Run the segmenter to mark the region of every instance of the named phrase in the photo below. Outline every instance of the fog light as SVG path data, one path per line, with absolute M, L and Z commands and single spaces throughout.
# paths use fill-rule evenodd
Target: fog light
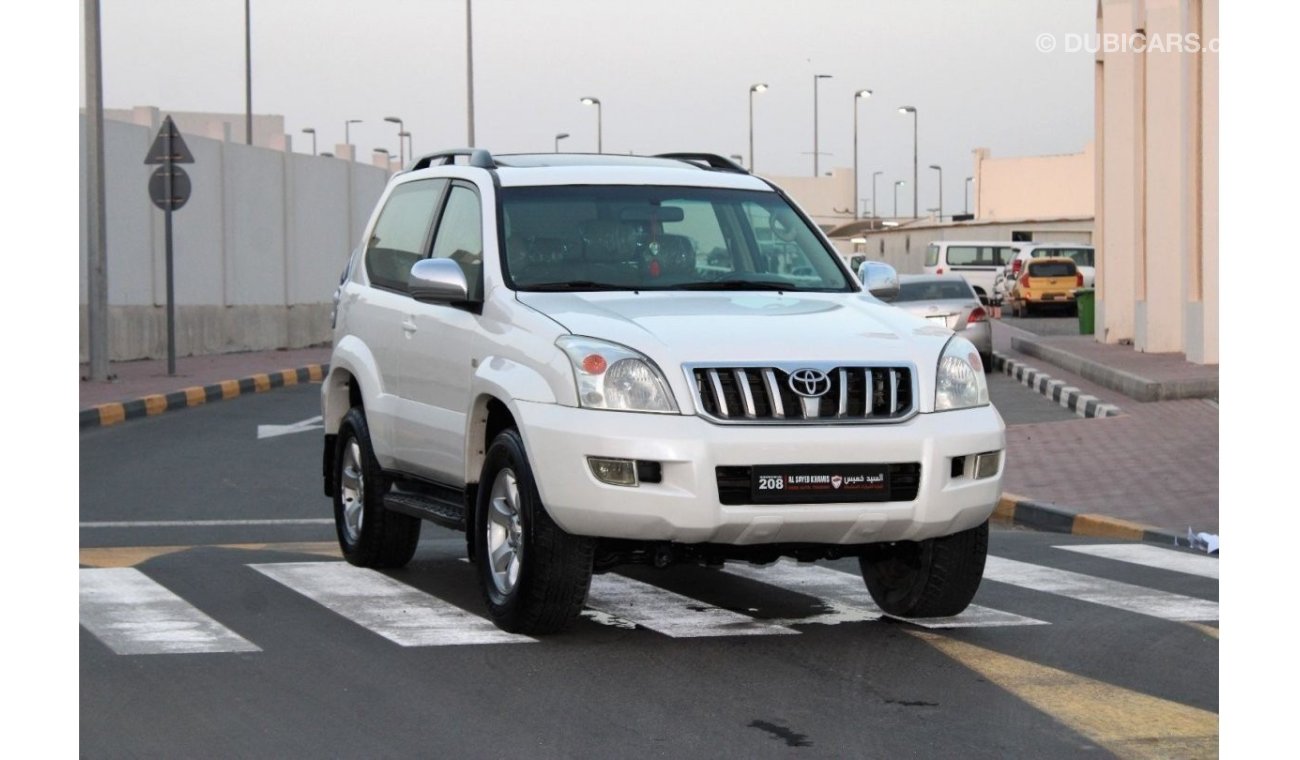
M 594 476 L 602 482 L 613 485 L 624 486 L 634 486 L 638 484 L 635 464 L 634 460 L 588 457 L 589 465 Z
M 999 469 L 1001 456 L 1002 451 L 981 454 L 976 457 L 975 470 L 974 478 L 979 479 L 991 477 L 996 475 Z

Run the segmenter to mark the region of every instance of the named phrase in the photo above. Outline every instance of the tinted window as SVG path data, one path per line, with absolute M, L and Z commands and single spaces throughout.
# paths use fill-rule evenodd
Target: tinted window
M 430 225 L 443 189 L 446 184 L 446 180 L 425 180 L 405 183 L 395 188 L 388 198 L 368 241 L 365 254 L 365 268 L 372 285 L 405 292 L 411 266 L 424 256 Z
M 964 282 L 953 281 L 929 282 L 922 281 L 918 282 L 905 282 L 900 284 L 900 291 L 894 301 L 967 300 L 976 300 L 975 295 L 968 284 Z
M 952 266 L 986 266 L 991 267 L 1003 265 L 1009 255 L 1007 252 L 1009 247 L 997 246 L 965 246 L 955 245 L 949 247 L 947 251 L 947 263 Z
M 431 258 L 448 258 L 458 263 L 465 273 L 470 300 L 478 300 L 482 293 L 482 223 L 479 197 L 475 192 L 467 187 L 457 185 L 452 187 L 445 209 L 442 214 L 434 241 Z
M 1077 271 L 1075 264 L 1071 262 L 1057 261 L 1035 261 L 1030 263 L 1027 274 L 1031 277 L 1073 277 Z
M 1072 259 L 1077 266 L 1094 267 L 1094 248 L 1041 248 L 1035 250 L 1033 254 L 1034 258 L 1047 257 L 1062 257 Z
M 839 258 L 778 193 L 715 188 L 612 186 L 505 187 L 501 190 L 506 225 L 505 266 L 510 283 L 522 290 L 818 290 L 847 291 L 854 287 L 838 264 Z

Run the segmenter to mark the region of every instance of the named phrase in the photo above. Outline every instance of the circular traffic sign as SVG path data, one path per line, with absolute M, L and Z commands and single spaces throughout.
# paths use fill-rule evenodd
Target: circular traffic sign
M 150 197 L 155 206 L 165 211 L 176 210 L 184 206 L 191 194 L 191 181 L 187 174 L 181 166 L 173 164 L 164 164 L 156 169 L 150 177 L 148 189 Z M 171 175 L 170 192 L 168 186 L 168 173 Z

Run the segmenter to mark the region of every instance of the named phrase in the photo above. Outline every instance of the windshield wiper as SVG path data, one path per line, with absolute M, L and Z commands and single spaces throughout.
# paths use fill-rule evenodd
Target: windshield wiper
M 730 279 L 717 281 L 688 283 L 672 286 L 672 289 L 689 290 L 752 290 L 783 291 L 796 290 L 795 286 L 790 283 L 780 283 L 769 281 L 757 280 Z
M 520 290 L 526 291 L 545 292 L 580 291 L 623 290 L 635 290 L 635 287 L 587 280 L 574 280 L 570 281 L 561 281 L 523 285 L 519 286 Z

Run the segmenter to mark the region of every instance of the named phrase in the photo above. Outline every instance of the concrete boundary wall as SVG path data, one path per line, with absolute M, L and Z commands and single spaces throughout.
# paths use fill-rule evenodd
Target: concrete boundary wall
M 184 165 L 193 187 L 189 202 L 173 216 L 177 351 L 180 356 L 318 345 L 330 339 L 329 313 L 332 294 L 347 256 L 358 244 L 363 228 L 389 177 L 383 169 L 328 157 L 316 157 L 184 134 L 196 163 Z M 142 163 L 155 134 L 148 126 L 105 120 L 105 152 L 110 358 L 113 362 L 166 356 L 166 297 L 164 215 L 149 200 L 146 183 L 155 167 Z M 80 361 L 87 361 L 86 278 L 87 273 L 85 119 L 82 115 L 80 284 Z

